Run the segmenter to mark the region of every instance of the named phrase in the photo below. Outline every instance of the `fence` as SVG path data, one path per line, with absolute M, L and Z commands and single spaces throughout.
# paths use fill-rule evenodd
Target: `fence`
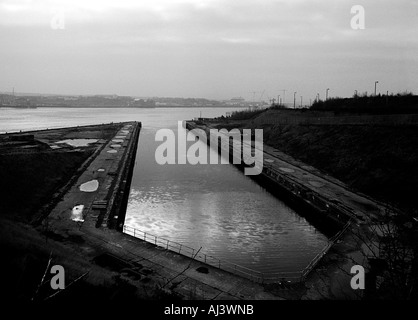
M 338 238 L 348 229 L 349 222 L 342 230 L 329 240 L 329 243 L 321 251 L 309 264 L 303 271 L 290 272 L 270 273 L 266 274 L 234 263 L 219 259 L 183 244 L 157 236 L 147 232 L 125 225 L 123 227 L 123 232 L 127 234 L 179 254 L 229 272 L 256 282 L 263 283 L 270 283 L 282 281 L 299 282 L 303 281 L 316 265 L 328 251 Z
M 335 235 L 329 239 L 328 243 L 323 249 L 322 251 L 315 256 L 304 270 L 303 273 L 303 277 L 306 278 L 306 277 L 326 254 L 329 250 L 341 237 L 349 227 L 351 224 L 351 220 L 350 219 L 345 225 L 342 230 L 341 230 Z

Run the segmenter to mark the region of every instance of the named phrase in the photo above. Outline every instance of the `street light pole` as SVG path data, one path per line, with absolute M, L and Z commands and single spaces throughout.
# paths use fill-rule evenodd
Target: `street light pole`
M 375 89 L 374 96 L 376 96 L 376 91 L 377 83 L 380 83 L 377 81 L 375 81 Z
M 298 92 L 294 92 L 294 110 L 296 106 L 296 93 Z

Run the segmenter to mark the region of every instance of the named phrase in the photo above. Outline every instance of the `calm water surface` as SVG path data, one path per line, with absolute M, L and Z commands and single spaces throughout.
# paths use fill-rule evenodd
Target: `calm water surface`
M 165 128 L 177 129 L 177 120 L 191 119 L 200 115 L 201 110 L 203 117 L 219 116 L 235 109 L 216 108 L 212 109 L 200 108 L 112 109 L 102 108 L 75 109 L 69 108 L 7 109 L 0 108 L 0 132 L 38 129 L 124 121 L 141 121 L 143 125 L 141 132 L 139 145 L 126 218 L 126 224 L 152 234 L 185 244 L 221 259 L 235 263 L 263 272 L 297 271 L 303 269 L 309 262 L 326 244 L 326 237 L 288 207 L 231 165 L 158 165 L 155 160 L 155 151 L 160 142 L 155 142 L 155 134 L 158 129 Z

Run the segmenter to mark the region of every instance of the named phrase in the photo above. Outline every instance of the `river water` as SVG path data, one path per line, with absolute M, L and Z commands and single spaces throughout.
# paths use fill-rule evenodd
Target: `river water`
M 155 142 L 155 133 L 162 128 L 176 130 L 179 120 L 191 119 L 198 116 L 209 117 L 220 116 L 234 110 L 233 108 L 176 108 L 132 109 L 88 108 L 84 109 L 64 108 L 48 108 L 26 109 L 0 108 L 0 132 L 8 132 L 124 121 L 141 121 L 143 126 L 141 131 L 125 224 L 151 234 L 184 244 L 193 248 L 199 249 L 206 254 L 262 272 L 270 273 L 302 270 L 309 262 L 326 244 L 327 238 L 291 209 L 233 166 L 226 164 L 197 165 L 185 164 L 159 165 L 155 159 L 155 150 L 162 142 Z M 215 152 L 209 148 L 208 152 Z

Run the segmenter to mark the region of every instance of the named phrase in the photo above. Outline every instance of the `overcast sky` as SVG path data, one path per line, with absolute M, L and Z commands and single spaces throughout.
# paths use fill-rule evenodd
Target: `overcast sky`
M 251 100 L 254 96 L 257 100 L 264 90 L 264 99 L 275 97 L 285 89 L 287 102 L 293 101 L 293 91 L 308 101 L 315 98 L 318 92 L 323 99 L 327 87 L 331 96 L 351 96 L 355 90 L 373 93 L 375 80 L 379 81 L 378 92 L 398 92 L 408 90 L 418 94 L 418 0 L 173 0 L 64 0 L 60 1 L 36 0 L 0 0 L 0 92 L 15 90 L 19 92 L 77 94 L 109 94 L 147 96 L 201 97 L 219 99 L 227 99 L 238 96 Z M 365 10 L 365 30 L 353 30 L 350 23 L 353 15 L 350 8 L 355 5 L 362 5 Z

